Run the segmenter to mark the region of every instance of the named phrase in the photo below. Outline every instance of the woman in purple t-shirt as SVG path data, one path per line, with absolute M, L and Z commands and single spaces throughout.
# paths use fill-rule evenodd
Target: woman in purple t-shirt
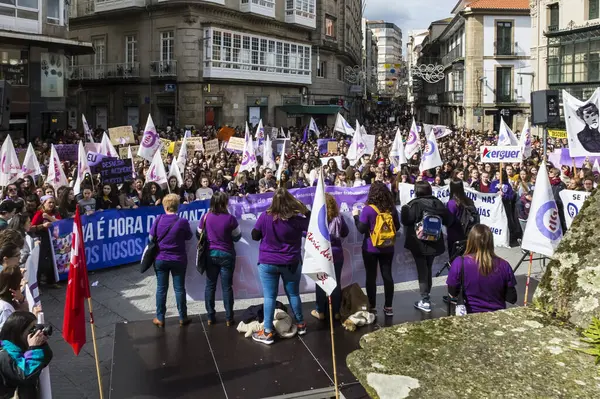
M 471 230 L 468 237 L 465 255 L 457 258 L 453 261 L 447 279 L 448 291 L 452 299 L 456 298 L 462 289 L 468 314 L 469 313 L 489 312 L 506 308 L 506 301 L 513 304 L 517 302 L 516 281 L 513 271 L 509 263 L 496 255 L 494 251 L 493 234 L 488 226 L 481 224 L 477 224 Z M 463 277 L 461 285 L 461 269 Z
M 260 215 L 252 232 L 252 239 L 260 242 L 258 263 L 258 269 L 264 296 L 264 329 L 252 335 L 255 341 L 265 344 L 270 344 L 274 343 L 273 321 L 280 276 L 283 281 L 283 285 L 296 318 L 298 335 L 304 335 L 306 331 L 306 324 L 303 319 L 302 305 L 299 293 L 299 287 L 301 279 L 301 249 L 303 233 L 307 231 L 310 217 L 310 213 L 304 204 L 297 200 L 284 188 L 279 188 L 274 194 L 271 205 L 265 212 Z

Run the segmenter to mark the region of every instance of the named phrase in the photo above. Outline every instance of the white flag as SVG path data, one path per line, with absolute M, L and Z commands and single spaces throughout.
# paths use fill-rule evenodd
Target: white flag
M 320 136 L 320 132 L 316 123 L 314 119 L 311 117 L 309 125 L 309 130 L 313 131 L 316 135 L 318 137 Z
M 529 214 L 521 245 L 522 249 L 551 257 L 562 238 L 562 231 L 558 208 L 551 187 L 548 176 L 545 161 L 539 167 L 536 180 L 536 184 L 532 200 Z
M 334 130 L 350 136 L 354 135 L 355 132 L 346 120 L 342 117 L 340 113 L 338 113 L 336 119 Z
M 187 137 L 184 137 L 182 141 L 180 149 L 176 159 L 179 169 L 180 172 L 185 170 L 185 168 L 187 160 Z
M 439 139 L 449 135 L 452 133 L 452 130 L 447 127 L 443 125 L 439 125 L 423 124 L 423 128 L 426 138 L 433 129 L 436 139 Z
M 168 177 L 170 179 L 174 175 L 177 179 L 179 187 L 183 185 L 183 180 L 181 172 L 177 161 L 173 160 L 170 165 Z
M 521 149 L 524 159 L 529 158 L 532 153 L 532 139 L 531 130 L 528 118 L 526 118 L 519 140 L 519 145 Z
M 82 114 L 82 122 L 84 130 L 84 134 L 86 139 L 89 143 L 94 143 L 93 134 L 93 133 L 88 124 L 84 114 Z
M 512 131 L 505 122 L 502 116 L 501 118 L 498 141 L 497 146 L 518 146 L 519 142 L 516 137 Z
M 431 131 L 428 136 L 426 145 L 421 157 L 420 170 L 422 172 L 426 170 L 432 169 L 437 167 L 443 165 L 435 136 L 435 132 Z
M 51 156 L 49 165 L 48 170 L 46 182 L 50 185 L 56 190 L 62 186 L 68 186 L 68 181 L 55 148 L 53 144 L 51 146 Z
M 592 170 L 592 172 L 596 174 L 600 174 L 600 165 L 597 158 L 596 158 L 593 165 Z
M 279 161 L 278 168 L 276 174 L 276 179 L 278 183 L 281 179 L 281 175 L 283 174 L 285 158 L 286 149 L 286 145 L 287 141 L 284 141 L 281 151 Z
M 267 136 L 266 139 L 265 144 L 263 147 L 263 167 L 265 168 L 269 168 L 274 169 L 276 166 L 273 156 L 272 142 L 269 136 Z
M 190 130 L 186 130 L 184 134 L 184 138 L 187 138 L 192 137 L 192 134 Z
M 347 158 L 353 166 L 355 165 L 366 152 L 366 144 L 362 133 L 358 121 L 356 121 L 356 130 L 353 130 L 353 139 L 348 149 Z
M 137 155 L 147 160 L 151 161 L 154 159 L 154 155 L 158 150 L 161 144 L 159 137 L 152 119 L 149 114 L 147 121 Z
M 73 189 L 75 195 L 79 194 L 81 190 L 81 184 L 84 179 L 86 174 L 91 174 L 92 173 L 87 160 L 87 152 L 86 152 L 82 141 L 79 141 L 78 159 L 77 168 L 77 177 Z
M 250 134 L 249 129 L 247 122 L 246 121 L 245 134 L 245 140 L 242 158 L 241 164 L 238 172 L 241 172 L 245 170 L 251 170 L 257 166 L 257 162 L 255 154 L 253 142 Z
M 134 180 L 137 177 L 135 161 L 132 154 L 131 147 L 129 144 L 128 149 L 127 157 L 132 160 L 132 176 Z
M 106 132 L 104 132 L 102 138 L 100 146 L 100 154 L 110 157 L 114 157 L 118 158 L 118 153 L 111 142 Z
M 263 142 L 265 138 L 265 133 L 262 121 L 262 119 L 260 119 L 256 129 L 255 135 L 255 139 L 257 142 L 259 147 L 262 146 Z
M 319 173 L 312 209 L 311 216 L 305 242 L 302 272 L 310 278 L 315 281 L 316 285 L 321 289 L 329 296 L 336 287 L 338 283 L 336 279 L 328 225 L 327 210 L 323 180 L 322 169 Z
M 22 174 L 22 172 L 11 137 L 8 134 L 0 150 L 0 186 L 5 187 L 9 184 L 16 182 Z
M 398 127 L 389 155 L 390 160 L 395 167 L 399 168 L 400 165 L 408 163 L 404 151 L 404 146 L 400 130 Z
M 282 138 L 287 138 L 285 134 L 285 130 L 284 132 L 283 127 L 280 127 L 280 134 Z
M 24 178 L 26 176 L 37 176 L 42 174 L 40 166 L 36 155 L 31 142 L 30 141 L 21 169 L 21 178 Z
M 405 155 L 408 160 L 416 153 L 420 150 L 420 141 L 419 134 L 416 123 L 414 117 L 409 132 L 405 146 Z
M 168 180 L 166 172 L 160 151 L 155 151 L 155 152 L 146 175 L 146 183 L 150 182 L 154 182 L 160 185 L 167 184 Z

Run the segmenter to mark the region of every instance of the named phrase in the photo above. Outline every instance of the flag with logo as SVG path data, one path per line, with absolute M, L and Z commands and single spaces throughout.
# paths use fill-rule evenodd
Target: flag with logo
M 172 176 L 176 177 L 179 186 L 183 186 L 183 180 L 181 172 L 177 161 L 173 160 L 171 163 L 169 170 L 168 178 L 170 179 Z
M 82 122 L 84 130 L 84 134 L 86 139 L 89 143 L 94 143 L 93 133 L 88 124 L 84 114 L 82 114 Z
M 336 280 L 330 237 L 322 169 L 321 169 L 318 177 L 310 220 L 305 241 L 302 273 L 311 278 L 329 297 L 338 284 Z
M 538 170 L 537 177 L 529 214 L 521 245 L 522 249 L 551 257 L 562 239 L 562 231 L 558 208 L 555 200 L 553 194 L 546 168 L 546 163 L 543 161 Z
M 570 157 L 600 156 L 600 117 L 599 113 L 600 105 L 600 88 L 597 88 L 594 92 L 588 99 L 580 100 L 563 89 L 562 93 L 563 107 Z
M 89 166 L 87 159 L 87 152 L 86 152 L 82 141 L 79 141 L 78 159 L 77 168 L 77 177 L 73 187 L 74 194 L 77 195 L 81 192 L 81 184 L 84 180 L 86 174 L 92 174 L 91 169 Z
M 398 168 L 403 164 L 407 164 L 408 162 L 405 155 L 404 148 L 404 144 L 402 138 L 401 133 L 399 128 L 397 128 L 396 134 L 389 154 L 390 160 L 395 167 Z
M 409 159 L 420 150 L 420 145 L 421 145 L 418 131 L 415 119 L 413 118 L 412 122 L 411 127 L 408 134 L 407 140 L 404 147 L 405 153 L 406 158 Z
M 426 145 L 421 157 L 421 162 L 419 168 L 421 172 L 443 165 L 434 132 L 430 131 L 429 136 L 428 134 Z
M 279 163 L 278 168 L 276 174 L 276 180 L 279 182 L 283 173 L 284 169 L 285 156 L 286 150 L 286 145 L 287 141 L 284 141 L 282 147 L 279 159 Z
M 497 146 L 518 146 L 519 142 L 516 137 L 512 131 L 505 122 L 502 116 L 501 118 L 498 141 Z
M 187 137 L 184 137 L 182 141 L 180 149 L 176 159 L 179 169 L 180 172 L 185 170 L 185 166 L 187 161 Z
M 57 152 L 53 144 L 51 146 L 51 155 L 48 170 L 46 182 L 50 185 L 56 190 L 60 187 L 64 186 L 68 186 L 68 180 L 65 174 L 62 166 Z
M 530 157 L 532 153 L 532 140 L 531 129 L 529 124 L 529 120 L 530 119 L 526 118 L 521 134 L 519 138 L 519 145 L 521 149 L 523 158 L 525 159 Z
M 260 119 L 256 129 L 255 135 L 255 139 L 257 143 L 257 148 L 262 148 L 265 137 L 265 133 L 262 121 L 262 119 Z
M 146 175 L 146 183 L 150 182 L 154 182 L 160 185 L 167 184 L 168 180 L 166 172 L 160 151 L 156 151 L 153 157 L 147 172 Z
M 268 135 L 266 138 L 265 144 L 263 148 L 263 167 L 266 168 L 274 169 L 276 166 L 273 156 L 273 151 L 271 139 Z
M 600 165 L 598 161 L 598 159 L 595 159 L 592 169 L 592 172 L 596 175 L 600 174 Z
M 111 142 L 106 132 L 104 132 L 102 138 L 100 146 L 100 154 L 110 157 L 114 157 L 118 158 L 118 153 Z
M 355 134 L 354 130 L 351 126 L 340 113 L 338 113 L 336 119 L 334 130 L 344 134 L 347 135 L 351 136 Z
M 246 121 L 245 132 L 244 146 L 241 164 L 238 173 L 247 170 L 249 171 L 258 166 L 257 163 L 253 142 L 249 130 L 248 124 Z
M 318 137 L 320 136 L 320 132 L 316 123 L 314 119 L 311 117 L 309 125 L 309 130 L 313 131 L 316 135 Z
M 0 149 L 0 186 L 5 187 L 8 185 L 17 181 L 22 173 L 21 167 L 10 135 L 7 135 Z
M 426 136 L 426 137 L 429 135 L 430 131 L 433 131 L 437 140 L 438 139 L 448 136 L 452 133 L 452 129 L 450 129 L 446 126 L 442 125 L 423 124 L 423 129 Z
M 85 308 L 84 299 L 91 297 L 90 293 L 85 252 L 80 212 L 79 207 L 77 207 L 73 222 L 72 244 L 65 304 L 62 334 L 65 341 L 71 345 L 76 355 L 78 355 L 81 349 L 86 342 L 85 313 Z
M 128 146 L 128 150 L 127 155 L 128 159 L 131 159 L 133 163 L 132 172 L 132 177 L 135 179 L 137 176 L 135 162 L 133 162 L 133 157 L 131 149 L 131 146 Z
M 363 134 L 361 132 L 359 123 L 356 120 L 356 130 L 353 130 L 353 138 L 351 143 L 348 149 L 347 158 L 353 166 L 355 165 L 366 152 L 366 145 Z
M 31 142 L 30 141 L 21 169 L 21 178 L 28 176 L 34 177 L 42 174 L 40 166 L 36 155 Z
M 152 161 L 155 154 L 158 150 L 161 144 L 156 128 L 150 115 L 149 114 L 137 155 L 149 161 Z

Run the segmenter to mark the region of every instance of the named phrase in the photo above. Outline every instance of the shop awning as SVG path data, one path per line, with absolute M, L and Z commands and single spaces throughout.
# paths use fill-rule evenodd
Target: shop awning
M 334 115 L 338 113 L 341 109 L 341 107 L 337 105 L 284 105 L 277 107 L 290 115 Z
M 95 52 L 91 43 L 42 35 L 14 32 L 10 31 L 0 30 L 0 41 L 6 44 L 13 44 L 22 45 L 31 44 L 52 49 L 64 49 L 67 54 L 77 55 L 92 54 Z

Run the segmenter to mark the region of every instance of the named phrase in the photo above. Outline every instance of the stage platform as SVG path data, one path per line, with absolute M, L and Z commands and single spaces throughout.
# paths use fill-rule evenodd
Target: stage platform
M 313 399 L 334 397 L 329 325 L 310 316 L 315 303 L 306 303 L 303 310 L 309 331 L 305 336 L 279 340 L 271 346 L 259 344 L 237 332 L 234 327 L 226 327 L 223 315 L 216 315 L 221 322 L 209 327 L 204 316 L 193 316 L 190 326 L 180 328 L 177 319 L 168 319 L 164 329 L 157 329 L 150 320 L 115 324 L 115 328 L 110 393 L 110 399 L 206 398 L 210 399 L 253 398 L 294 398 Z M 380 328 L 406 322 L 446 316 L 446 307 L 441 297 L 446 294 L 445 286 L 432 289 L 432 312 L 427 315 L 413 308 L 413 303 L 419 299 L 418 291 L 396 291 L 394 298 L 394 317 L 385 318 L 382 312 L 383 295 L 378 295 L 378 306 L 380 312 L 374 325 L 360 328 L 353 332 L 347 332 L 337 321 L 335 327 L 336 353 L 340 391 L 345 399 L 369 398 L 346 366 L 346 356 L 358 348 L 360 336 Z M 519 305 L 523 303 L 525 276 L 518 276 Z M 531 296 L 538 282 L 532 279 L 530 290 Z

